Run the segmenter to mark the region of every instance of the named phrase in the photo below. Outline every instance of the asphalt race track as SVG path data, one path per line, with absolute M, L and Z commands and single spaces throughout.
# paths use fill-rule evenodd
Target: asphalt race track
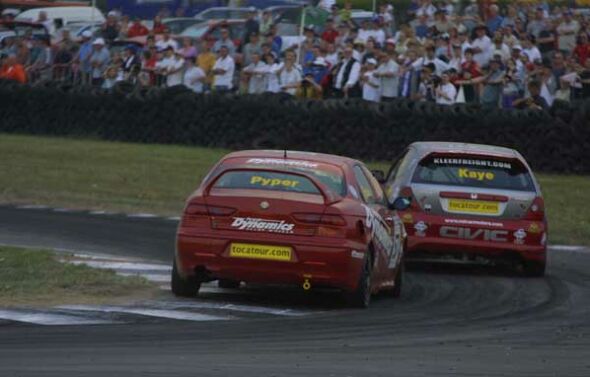
M 310 313 L 302 316 L 274 316 L 253 314 L 238 320 L 196 322 L 183 320 L 157 319 L 133 323 L 77 326 L 43 326 L 0 320 L 0 377 L 78 376 L 396 376 L 590 376 L 590 251 L 584 250 L 554 250 L 550 254 L 548 276 L 543 279 L 525 279 L 497 269 L 468 266 L 418 265 L 407 274 L 402 298 L 398 300 L 376 297 L 369 310 L 349 310 L 330 292 L 304 292 L 297 288 L 265 287 L 247 287 L 235 292 L 208 293 L 191 301 L 197 303 L 226 303 L 283 307 Z M 0 243 L 58 248 L 136 257 L 167 262 L 171 260 L 176 223 L 170 219 L 150 218 L 130 218 L 124 215 L 92 214 L 85 212 L 58 212 L 48 209 L 23 209 L 3 205 L 0 209 Z

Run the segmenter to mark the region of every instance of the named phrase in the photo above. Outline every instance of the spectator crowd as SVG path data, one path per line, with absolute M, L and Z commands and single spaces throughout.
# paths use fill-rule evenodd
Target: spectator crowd
M 57 32 L 59 38 L 50 45 L 45 39 L 28 36 L 5 41 L 1 48 L 0 78 L 32 83 L 46 79 L 88 84 L 107 89 L 122 81 L 141 86 L 167 86 L 184 85 L 196 92 L 283 93 L 310 99 L 357 97 L 376 102 L 391 101 L 399 97 L 448 105 L 456 103 L 477 103 L 490 108 L 522 108 L 545 109 L 556 100 L 568 101 L 590 97 L 590 17 L 579 10 L 532 1 L 514 1 L 503 7 L 493 4 L 483 7 L 475 0 L 462 9 L 450 1 L 413 0 L 406 13 L 394 12 L 393 1 L 380 3 L 373 19 L 358 23 L 353 20 L 350 2 L 340 8 L 333 4 L 329 9 L 330 14 L 323 25 L 307 26 L 299 43 L 288 46 L 267 14 L 252 11 L 244 25 L 244 35 L 231 36 L 229 27 L 222 27 L 219 39 L 197 41 L 187 37 L 179 38 L 170 34 L 157 16 L 151 29 L 116 12 L 110 12 L 105 23 L 97 33 L 83 32 L 79 41 L 72 37 L 67 29 Z M 113 41 L 145 36 L 145 45 L 140 49 L 133 43 L 118 49 Z M 38 22 L 44 22 L 42 13 Z

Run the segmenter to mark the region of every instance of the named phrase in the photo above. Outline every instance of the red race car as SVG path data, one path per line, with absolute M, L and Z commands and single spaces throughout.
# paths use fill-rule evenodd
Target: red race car
M 193 296 L 198 293 L 201 283 L 216 280 L 222 288 L 237 288 L 243 282 L 302 285 L 303 289 L 326 287 L 342 289 L 353 306 L 368 307 L 372 293 L 383 290 L 396 297 L 401 293 L 405 231 L 400 218 L 387 207 L 385 196 L 378 182 L 361 162 L 344 157 L 304 152 L 280 151 L 243 151 L 229 154 L 213 167 L 196 191 L 188 198 L 177 233 L 177 245 L 172 274 L 172 291 L 179 296 Z
M 390 201 L 395 201 L 393 207 L 399 210 L 408 232 L 407 258 L 426 257 L 443 257 L 458 258 L 468 261 L 503 261 L 522 268 L 525 274 L 531 276 L 541 276 L 545 273 L 547 229 L 543 198 L 538 184 L 530 168 L 522 156 L 515 150 L 494 146 L 439 142 L 421 142 L 412 144 L 393 166 L 385 184 Z

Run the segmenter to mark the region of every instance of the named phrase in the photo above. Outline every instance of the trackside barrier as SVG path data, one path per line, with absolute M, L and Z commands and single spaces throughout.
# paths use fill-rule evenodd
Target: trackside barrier
M 590 173 L 590 100 L 574 103 L 556 102 L 548 112 L 529 110 L 483 110 L 475 105 L 439 106 L 431 103 L 400 100 L 385 104 L 372 104 L 357 100 L 302 101 L 286 95 L 239 96 L 235 95 L 197 95 L 182 87 L 140 89 L 126 83 L 120 83 L 108 92 L 88 86 L 77 86 L 51 81 L 41 81 L 32 86 L 0 81 L 0 132 L 21 134 L 92 137 L 107 140 L 149 143 L 192 145 L 235 149 L 252 148 L 286 148 L 339 154 L 369 160 L 390 160 L 401 153 L 406 145 L 414 141 L 427 140 L 482 143 L 506 146 L 519 150 L 537 171 L 564 173 Z

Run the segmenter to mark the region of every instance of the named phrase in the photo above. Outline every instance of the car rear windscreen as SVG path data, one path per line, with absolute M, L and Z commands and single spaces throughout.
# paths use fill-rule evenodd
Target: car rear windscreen
M 214 188 L 245 189 L 255 189 L 281 191 L 314 194 L 320 194 L 320 192 L 313 182 L 307 178 L 298 175 L 281 172 L 249 171 L 228 171 L 221 176 L 215 183 Z
M 527 168 L 517 160 L 504 160 L 484 157 L 456 156 L 428 156 L 419 163 L 414 174 L 412 181 L 416 183 L 435 184 L 455 186 L 459 186 L 526 191 L 534 191 L 534 184 Z

